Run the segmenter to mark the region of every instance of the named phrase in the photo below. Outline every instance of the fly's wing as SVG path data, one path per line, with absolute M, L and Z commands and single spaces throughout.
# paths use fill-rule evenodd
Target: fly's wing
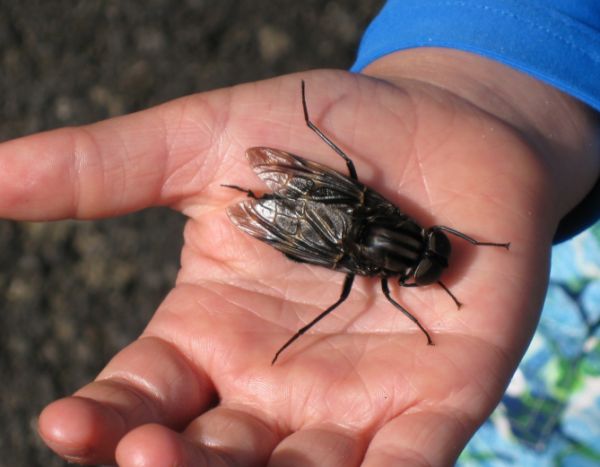
M 332 205 L 344 205 L 350 208 L 357 206 L 379 206 L 392 203 L 362 183 L 325 166 L 277 149 L 265 148 L 251 148 L 246 151 L 246 155 L 252 168 L 265 184 L 279 197 L 296 200 L 300 199 Z
M 281 251 L 291 259 L 345 272 L 357 272 L 358 266 L 353 259 L 353 254 L 348 255 L 347 247 L 344 242 L 350 226 L 350 218 L 344 211 L 331 206 L 311 201 L 276 199 L 252 199 L 228 207 L 227 212 L 232 222 L 243 231 Z

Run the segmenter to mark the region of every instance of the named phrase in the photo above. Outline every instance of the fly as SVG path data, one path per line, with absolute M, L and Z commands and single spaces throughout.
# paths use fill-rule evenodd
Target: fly
M 251 199 L 228 207 L 227 212 L 230 219 L 241 230 L 281 251 L 291 261 L 317 265 L 346 274 L 341 294 L 336 302 L 299 330 L 279 349 L 272 360 L 272 365 L 287 347 L 346 300 L 350 294 L 355 276 L 381 277 L 382 290 L 387 300 L 412 321 L 426 336 L 428 345 L 434 345 L 429 333 L 414 316 L 391 297 L 388 282 L 389 278 L 398 277 L 399 286 L 416 287 L 437 284 L 445 290 L 459 309 L 461 304 L 448 288 L 440 281 L 451 253 L 451 244 L 446 234 L 451 234 L 478 246 L 510 247 L 510 243 L 493 243 L 481 242 L 453 229 L 438 225 L 425 229 L 380 194 L 359 181 L 352 160 L 310 121 L 305 96 L 305 84 L 303 80 L 301 86 L 304 115 L 307 126 L 345 160 L 349 172 L 347 176 L 325 166 L 277 149 L 258 147 L 247 149 L 246 155 L 251 167 L 272 192 L 258 197 L 253 191 L 230 185 L 222 185 L 245 193 Z

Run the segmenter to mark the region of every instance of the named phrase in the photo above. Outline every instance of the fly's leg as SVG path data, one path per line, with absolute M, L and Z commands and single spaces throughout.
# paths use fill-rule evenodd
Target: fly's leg
M 344 152 L 327 137 L 309 120 L 309 116 L 306 102 L 305 93 L 305 84 L 304 80 L 301 81 L 302 97 L 302 102 L 304 111 L 304 115 L 307 126 L 311 129 L 324 141 L 345 160 L 349 171 L 350 177 L 353 179 L 358 180 L 356 170 L 352 161 Z
M 235 185 L 231 185 L 221 184 L 222 187 L 227 187 L 247 194 L 248 197 L 252 199 L 273 199 L 277 198 L 273 195 L 271 194 L 265 194 L 261 197 L 256 196 L 256 194 L 251 190 L 244 189 L 240 187 Z
M 454 301 L 458 309 L 460 309 L 462 305 L 462 303 L 458 301 L 456 297 L 454 295 L 441 281 L 437 281 L 437 285 L 438 283 L 450 296 Z
M 474 239 L 456 230 L 443 226 L 433 226 L 427 230 L 427 235 L 434 231 L 442 231 L 454 235 L 467 241 L 474 245 L 479 246 L 486 246 L 501 247 L 505 248 L 509 251 L 510 243 L 501 243 L 481 242 Z M 436 281 L 450 296 L 454 301 L 459 309 L 460 309 L 462 305 L 452 293 L 441 281 Z M 404 286 L 415 286 L 418 284 L 404 284 L 401 278 L 400 284 Z
M 338 301 L 327 309 L 305 326 L 303 327 L 277 351 L 272 361 L 272 365 L 275 363 L 281 353 L 303 334 L 318 322 L 336 308 L 347 299 L 351 291 L 355 275 L 351 274 L 348 274 L 345 279 L 341 295 Z
M 391 303 L 412 321 L 417 325 L 426 336 L 428 341 L 427 344 L 430 345 L 435 345 L 431 339 L 429 334 L 416 318 L 409 312 L 399 304 L 391 298 L 388 282 L 387 278 L 382 278 L 382 289 L 384 294 L 390 303 Z M 414 286 L 411 284 L 407 284 L 406 286 Z
M 459 237 L 469 242 L 474 245 L 481 246 L 488 246 L 503 247 L 508 250 L 510 246 L 510 242 L 508 243 L 498 243 L 480 242 L 466 235 L 461 232 L 455 230 L 444 226 L 433 226 L 426 231 L 429 232 L 437 231 L 437 230 L 446 232 Z
M 455 296 L 441 281 L 437 281 L 437 284 L 452 298 L 456 305 L 458 309 L 460 309 L 462 305 Z M 403 287 L 420 287 L 420 285 L 416 283 L 406 283 L 404 282 L 405 278 L 401 278 L 399 281 L 399 285 Z

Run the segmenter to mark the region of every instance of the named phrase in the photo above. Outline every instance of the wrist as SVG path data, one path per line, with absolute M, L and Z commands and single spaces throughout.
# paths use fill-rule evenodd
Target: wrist
M 399 51 L 380 58 L 365 68 L 362 73 L 390 82 L 399 86 L 417 82 L 427 86 L 433 86 L 467 102 L 512 128 L 521 136 L 546 168 L 549 185 L 553 187 L 557 222 L 580 202 L 595 184 L 600 170 L 600 151 L 597 139 L 598 130 L 596 112 L 576 99 L 533 77 L 493 60 L 471 53 L 450 49 L 424 47 Z

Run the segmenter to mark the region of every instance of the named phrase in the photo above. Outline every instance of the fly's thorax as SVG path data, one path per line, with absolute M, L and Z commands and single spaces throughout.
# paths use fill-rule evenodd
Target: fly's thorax
M 426 251 L 427 245 L 423 229 L 410 218 L 394 219 L 376 218 L 365 224 L 358 240 L 360 246 L 361 258 L 368 265 L 386 272 L 386 275 L 409 275 L 420 263 Z

